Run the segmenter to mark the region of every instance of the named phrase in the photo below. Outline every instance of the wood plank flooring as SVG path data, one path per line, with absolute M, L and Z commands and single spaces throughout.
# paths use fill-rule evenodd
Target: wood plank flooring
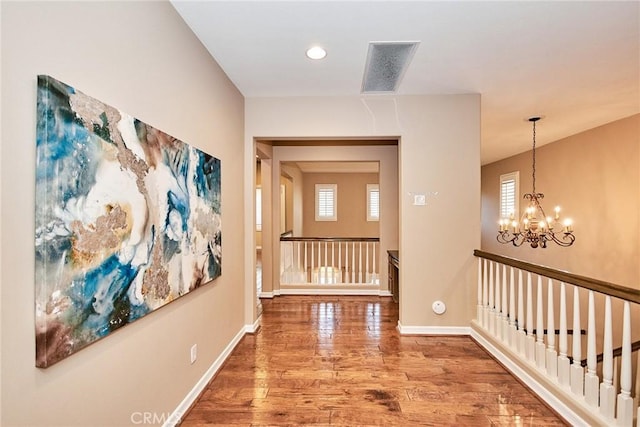
M 390 298 L 329 296 L 283 296 L 270 300 L 263 300 L 262 328 L 255 334 L 245 336 L 182 422 L 181 426 L 238 425 L 251 426 L 274 425 L 341 425 L 514 426 L 562 426 L 567 424 L 468 337 L 400 336 L 397 331 L 398 307 Z

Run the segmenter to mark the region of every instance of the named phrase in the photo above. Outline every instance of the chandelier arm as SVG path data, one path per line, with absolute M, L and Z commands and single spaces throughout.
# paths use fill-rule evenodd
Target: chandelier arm
M 522 233 L 511 233 L 508 231 L 500 231 L 496 237 L 498 242 L 504 244 L 512 243 L 516 247 L 520 246 L 527 241 L 525 237 Z
M 575 237 L 572 233 L 568 232 L 563 232 L 561 238 L 557 238 L 556 233 L 551 233 L 551 238 L 554 242 L 560 246 L 565 247 L 571 246 L 574 242 L 575 241 Z

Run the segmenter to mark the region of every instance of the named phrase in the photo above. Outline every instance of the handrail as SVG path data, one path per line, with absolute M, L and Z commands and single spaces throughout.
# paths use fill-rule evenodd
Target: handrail
M 566 283 L 575 285 L 604 294 L 623 299 L 640 305 L 640 289 L 635 289 L 567 272 L 523 261 L 516 259 L 487 252 L 476 249 L 474 252 L 474 256 L 494 261 L 537 274 Z
M 640 351 L 640 341 L 636 341 L 631 344 L 631 353 L 635 352 Z M 622 347 L 618 347 L 612 350 L 612 354 L 613 358 L 622 356 Z M 596 356 L 596 363 L 601 363 L 604 359 L 604 353 L 601 353 Z M 581 367 L 587 367 L 588 361 L 587 357 L 581 361 Z M 570 357 L 569 358 L 571 362 L 574 359 Z
M 281 237 L 279 241 L 298 241 L 313 242 L 317 241 L 324 242 L 379 242 L 379 238 L 375 237 L 374 238 L 370 237 Z

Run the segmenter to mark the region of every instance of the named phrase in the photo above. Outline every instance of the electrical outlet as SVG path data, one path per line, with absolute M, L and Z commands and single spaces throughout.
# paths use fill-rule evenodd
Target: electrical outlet
M 190 361 L 192 365 L 196 360 L 197 358 L 197 344 L 195 344 L 191 347 L 190 354 Z

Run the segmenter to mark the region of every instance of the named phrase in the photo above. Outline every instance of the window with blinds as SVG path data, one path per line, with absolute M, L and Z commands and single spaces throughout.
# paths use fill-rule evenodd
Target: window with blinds
M 519 219 L 519 171 L 506 174 L 500 176 L 500 218 L 509 218 L 513 215 L 514 219 Z
M 367 221 L 379 221 L 380 213 L 380 205 L 379 184 L 367 184 Z
M 315 188 L 316 196 L 316 210 L 315 221 L 337 221 L 337 184 L 316 184 Z

